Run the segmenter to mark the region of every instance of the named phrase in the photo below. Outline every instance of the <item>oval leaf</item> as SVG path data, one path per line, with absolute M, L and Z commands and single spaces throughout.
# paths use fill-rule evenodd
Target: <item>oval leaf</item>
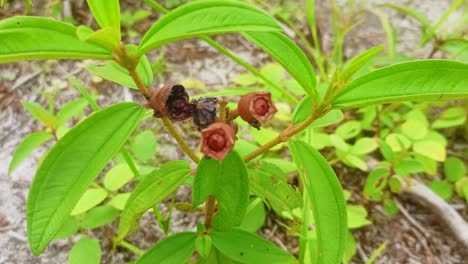
M 0 37 L 2 44 L 0 47 L 0 63 L 5 63 L 25 60 L 48 59 L 112 59 L 112 52 L 99 45 L 81 41 L 77 36 L 75 27 L 64 23 L 44 18 L 34 17 L 14 17 L 6 19 L 0 21 Z
M 155 23 L 145 35 L 142 40 L 139 47 L 140 53 L 143 54 L 157 47 L 169 42 L 192 37 L 199 36 L 205 34 L 212 34 L 228 32 L 249 31 L 280 31 L 280 27 L 274 19 L 263 11 L 244 3 L 238 1 L 222 0 L 206 0 L 204 1 L 194 1 L 179 7 L 168 13 Z
M 243 263 L 263 263 L 278 264 L 297 263 L 295 258 L 288 252 L 283 250 L 271 242 L 264 239 L 256 235 L 243 230 L 233 229 L 225 232 L 212 232 L 212 244 L 221 252 L 228 257 L 236 261 Z
M 156 263 L 161 264 L 171 264 L 186 263 L 192 255 L 195 249 L 195 243 L 197 236 L 197 234 L 193 232 L 182 232 L 166 238 L 161 241 L 146 252 L 136 263 L 139 264 L 152 264 Z
M 29 154 L 35 149 L 44 143 L 52 139 L 52 135 L 48 132 L 42 131 L 40 132 L 36 132 L 29 135 L 20 143 L 15 152 L 12 160 L 10 164 L 8 172 L 9 174 L 14 171 Z
M 129 233 L 142 214 L 147 210 L 151 208 L 177 189 L 182 184 L 186 181 L 190 174 L 190 166 L 188 162 L 184 161 L 174 161 L 165 164 L 158 170 L 146 176 L 137 186 L 131 194 L 126 204 L 121 217 L 119 225 L 119 238 L 122 239 Z
M 315 90 L 316 84 L 316 80 L 314 70 L 309 60 L 298 46 L 290 39 L 280 32 L 244 32 L 243 35 L 263 49 L 268 53 L 290 73 L 292 77 L 296 79 L 299 84 L 303 87 L 307 94 L 313 98 L 317 98 L 317 91 Z
M 130 167 L 129 167 L 127 163 L 123 163 L 117 165 L 108 171 L 104 177 L 104 181 L 103 182 L 106 189 L 111 191 L 115 191 L 119 189 L 129 182 L 134 176 L 134 174 Z
M 119 211 L 113 207 L 112 206 L 104 205 L 106 206 L 101 206 L 94 208 L 88 212 L 86 214 L 82 222 L 83 228 L 88 229 L 93 229 L 110 223 L 116 219 L 119 213 Z
M 347 227 L 346 206 L 342 188 L 333 170 L 320 153 L 302 141 L 296 141 L 290 140 L 288 145 L 301 174 L 304 187 L 307 191 L 315 220 L 317 231 L 317 248 L 319 263 L 340 263 L 344 253 L 346 239 L 348 230 Z M 304 210 L 309 210 L 309 208 L 304 208 Z
M 213 220 L 213 227 L 220 230 L 224 230 L 241 224 L 249 202 L 249 181 L 245 164 L 241 157 L 235 151 L 231 151 L 224 160 L 220 161 L 212 159 L 203 158 L 199 164 L 194 179 L 192 196 L 193 206 L 194 208 L 205 201 L 210 194 L 217 198 L 219 209 Z
M 387 103 L 399 101 L 414 100 L 449 99 L 464 97 L 468 96 L 468 64 L 453 61 L 443 60 L 428 60 L 424 61 L 416 61 L 398 64 L 380 69 L 369 73 L 360 77 L 353 81 L 340 92 L 333 101 L 332 105 L 336 108 L 346 108 L 379 103 Z
M 131 134 L 145 113 L 145 109 L 134 103 L 120 103 L 93 114 L 68 132 L 50 151 L 38 170 L 31 186 L 27 203 L 27 216 L 28 236 L 32 252 L 36 255 L 40 254 L 47 246 L 61 227 L 90 184 L 113 156 L 117 153 Z
M 101 249 L 99 244 L 97 241 L 87 237 L 83 237 L 76 243 L 70 252 L 68 260 L 68 264 L 84 264 L 82 263 L 91 264 L 99 264 L 101 257 Z

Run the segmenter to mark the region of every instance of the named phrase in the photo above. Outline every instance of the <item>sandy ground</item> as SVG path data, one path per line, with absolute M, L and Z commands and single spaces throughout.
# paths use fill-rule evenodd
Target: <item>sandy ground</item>
M 47 144 L 36 151 L 11 175 L 7 175 L 7 170 L 15 148 L 27 134 L 42 128 L 40 124 L 32 119 L 30 115 L 18 105 L 18 100 L 35 101 L 45 105 L 44 98 L 37 93 L 54 86 L 53 80 L 64 80 L 64 72 L 78 72 L 78 78 L 85 84 L 91 84 L 89 74 L 80 70 L 76 63 L 63 61 L 55 63 L 34 62 L 0 66 L 0 74 L 6 72 L 14 72 L 19 78 L 3 83 L 9 90 L 0 94 L 0 259 L 0 263 L 66 263 L 69 249 L 78 238 L 53 242 L 41 256 L 34 258 L 29 249 L 26 232 L 25 206 L 28 189 L 35 172 L 37 161 L 51 144 Z M 380 241 L 390 241 L 390 251 L 377 263 L 463 263 L 462 249 L 458 249 L 456 242 L 452 241 L 427 211 L 404 200 L 402 201 L 435 239 L 425 237 L 424 241 L 433 241 L 418 251 L 414 251 L 411 245 L 403 245 L 399 240 L 418 242 L 419 233 L 411 235 L 411 224 L 402 216 L 391 219 L 383 218 L 378 206 L 370 206 L 371 212 L 378 224 L 355 233 L 362 245 L 355 259 L 355 263 L 360 263 L 376 249 Z M 231 78 L 244 70 L 202 42 L 191 40 L 168 45 L 168 63 L 175 70 L 167 76 L 173 80 L 183 80 L 191 76 L 195 79 L 205 82 L 207 87 L 212 88 L 228 85 Z M 346 40 L 345 55 L 349 57 L 369 47 L 383 43 L 386 37 L 374 16 L 368 15 L 364 23 L 352 32 Z M 415 21 L 406 18 L 402 15 L 388 9 L 383 11 L 391 16 L 391 21 L 399 29 L 398 51 L 413 51 L 419 39 L 420 32 Z M 105 82 L 92 86 L 100 92 L 99 103 L 103 106 L 120 101 L 138 101 L 142 98 L 132 91 Z M 150 215 L 145 215 L 140 223 L 141 230 L 131 236 L 130 240 L 142 248 L 146 248 L 163 237 L 163 232 Z M 100 240 L 103 248 L 103 263 L 124 263 L 135 256 L 125 250 L 110 252 L 109 234 L 113 232 L 112 226 L 86 233 Z M 411 1 L 396 0 L 392 1 L 377 0 L 371 3 L 381 3 L 408 4 L 429 15 L 431 21 L 436 21 L 449 6 L 451 1 L 445 0 Z M 257 51 L 247 44 L 239 42 L 237 37 L 229 35 L 219 39 L 241 57 L 256 66 L 268 61 L 268 57 Z M 160 134 L 159 145 L 162 160 L 185 159 L 184 155 L 175 145 L 173 140 L 167 134 Z M 187 215 L 176 211 L 172 225 L 174 231 L 193 229 L 200 215 Z M 331 42 L 328 9 L 321 1 L 319 1 L 320 26 L 324 33 L 324 46 L 329 50 Z M 79 95 L 74 89 L 67 89 L 60 92 L 57 104 L 62 105 Z M 189 201 L 190 190 L 184 189 L 178 192 L 177 201 Z M 415 56 L 425 57 L 432 47 L 428 47 Z M 401 235 L 392 234 L 393 228 L 409 231 Z M 144 125 L 163 131 L 158 123 Z M 279 230 L 271 236 L 283 237 L 282 232 Z M 192 147 L 196 148 L 199 143 L 195 140 L 191 140 Z M 410 236 L 409 240 L 401 237 Z M 161 209 L 166 210 L 163 203 Z

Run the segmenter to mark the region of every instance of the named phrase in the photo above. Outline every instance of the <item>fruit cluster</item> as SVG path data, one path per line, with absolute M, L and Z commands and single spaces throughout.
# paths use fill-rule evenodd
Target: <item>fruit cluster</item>
M 154 116 L 160 118 L 165 117 L 173 121 L 186 121 L 191 119 L 194 125 L 201 133 L 201 152 L 207 156 L 218 160 L 222 160 L 234 146 L 236 140 L 237 126 L 235 119 L 239 117 L 246 121 L 252 126 L 259 129 L 262 124 L 273 118 L 277 110 L 273 103 L 269 92 L 253 92 L 243 95 L 239 100 L 237 109 L 231 110 L 225 107 L 226 102 L 214 97 L 206 97 L 191 101 L 186 90 L 182 85 L 171 82 L 165 84 L 152 95 L 147 106 L 154 110 Z

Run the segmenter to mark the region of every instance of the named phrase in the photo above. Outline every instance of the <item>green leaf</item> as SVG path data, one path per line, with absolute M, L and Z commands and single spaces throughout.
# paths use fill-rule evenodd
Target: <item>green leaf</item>
M 363 171 L 367 171 L 368 167 L 363 157 L 351 154 L 346 154 L 343 158 L 342 156 L 342 161 L 347 165 L 353 167 L 361 169 Z M 339 156 L 341 156 L 340 154 Z
M 287 160 L 281 157 L 282 158 L 262 158 L 262 163 L 267 163 L 275 165 L 281 169 L 284 173 L 288 174 L 296 171 L 297 170 L 296 165 L 294 162 Z
M 135 157 L 139 160 L 144 162 L 154 158 L 156 153 L 157 144 L 155 134 L 150 130 L 145 130 L 136 136 L 134 140 L 132 141 L 131 146 L 131 150 Z
M 332 105 L 336 108 L 347 108 L 379 103 L 387 103 L 400 101 L 415 100 L 452 99 L 464 97 L 468 96 L 468 64 L 453 61 L 443 60 L 428 60 L 424 61 L 415 61 L 393 65 L 371 72 L 356 79 L 344 88 L 334 99 Z
M 355 155 L 364 155 L 372 152 L 378 148 L 377 142 L 372 138 L 363 137 L 363 138 L 358 139 L 355 144 L 351 147 L 351 153 Z
M 54 128 L 55 117 L 48 111 L 40 105 L 36 103 L 33 102 L 21 101 L 22 104 L 31 115 L 36 119 L 41 122 L 49 128 Z
M 210 255 L 211 249 L 211 237 L 207 235 L 197 237 L 195 244 L 197 251 L 200 255 L 202 258 L 206 258 Z
M 83 220 L 83 228 L 88 229 L 92 229 L 100 227 L 110 223 L 114 221 L 117 217 L 119 213 L 119 210 L 118 210 L 113 207 L 108 205 L 103 205 L 105 206 L 101 206 L 94 208 L 87 212 Z
M 260 229 L 264 224 L 266 216 L 265 209 L 262 199 L 261 199 L 257 197 L 256 199 L 252 200 L 252 201 L 247 208 L 246 213 L 242 222 L 239 227 L 239 228 L 249 232 L 254 233 Z
M 357 72 L 376 56 L 377 54 L 381 52 L 384 48 L 383 46 L 378 46 L 367 50 L 363 52 L 349 61 L 343 71 L 341 75 L 341 79 L 345 81 L 347 81 L 351 79 L 353 75 Z
M 254 234 L 238 229 L 233 229 L 224 232 L 212 231 L 212 244 L 221 252 L 228 257 L 241 263 L 264 263 L 279 264 L 296 263 L 296 260 L 290 253 L 283 250 L 272 243 Z
M 444 167 L 444 171 L 445 175 L 450 181 L 454 182 L 462 178 L 466 175 L 466 169 L 465 165 L 463 161 L 455 157 L 450 157 L 445 160 Z
M 385 139 L 385 143 L 390 147 L 393 152 L 400 152 L 400 151 L 408 149 L 411 145 L 411 142 L 403 135 L 395 133 L 394 133 L 387 135 L 387 137 Z
M 101 249 L 99 243 L 95 240 L 87 237 L 83 237 L 75 244 L 69 254 L 68 263 L 71 264 L 84 264 L 82 263 L 91 264 L 99 264 L 101 259 Z
M 354 205 L 348 205 L 347 208 L 347 218 L 348 228 L 351 229 L 359 228 L 368 225 L 372 224 L 372 222 L 367 219 L 367 213 L 366 209 L 362 206 Z
M 0 38 L 2 42 L 0 49 L 0 63 L 6 63 L 25 60 L 48 59 L 112 59 L 112 52 L 101 46 L 96 44 L 81 41 L 77 36 L 75 27 L 64 23 L 44 18 L 34 17 L 14 17 L 0 20 Z
M 99 24 L 101 28 L 111 27 L 118 33 L 119 39 L 116 40 L 120 42 L 120 9 L 119 0 L 87 0 L 89 7 L 95 18 L 97 23 Z
M 446 109 L 440 117 L 432 124 L 432 128 L 437 129 L 453 127 L 458 126 L 465 124 L 466 120 L 466 110 L 462 107 L 455 107 L 447 109 Z
M 302 86 L 306 93 L 312 98 L 317 98 L 316 83 L 315 72 L 309 60 L 298 46 L 290 39 L 280 32 L 244 32 L 243 35 L 248 39 L 263 49 L 268 53 L 289 72 L 292 77 L 296 79 L 298 83 Z
M 424 169 L 425 172 L 432 175 L 436 174 L 437 170 L 437 161 L 423 155 L 422 155 L 415 153 L 414 158 L 418 161 L 423 165 Z
M 356 137 L 361 131 L 361 123 L 357 121 L 352 120 L 342 124 L 336 129 L 335 133 L 343 139 L 346 140 Z
M 243 31 L 280 31 L 280 27 L 274 19 L 261 10 L 241 2 L 228 0 L 206 0 L 202 1 L 194 1 L 183 5 L 166 14 L 151 27 L 144 36 L 141 41 L 139 47 L 140 54 L 143 54 L 166 43 L 186 38 L 200 36 L 206 34 L 212 34 Z
M 120 193 L 114 196 L 111 200 L 107 205 L 111 206 L 117 209 L 122 211 L 124 208 L 131 194 L 130 192 L 126 193 Z
M 403 134 L 410 139 L 414 140 L 418 140 L 423 139 L 426 135 L 428 131 L 428 130 L 427 126 L 423 123 L 419 121 L 411 119 L 410 119 L 403 123 L 400 128 Z
M 278 212 L 282 217 L 293 218 L 293 210 L 302 206 L 302 201 L 300 193 L 286 182 L 286 177 L 276 165 L 272 164 L 262 164 L 262 166 L 254 170 L 249 170 L 250 186 L 252 190 L 252 193 L 261 198 L 269 204 L 270 204 L 273 209 Z
M 195 242 L 197 238 L 197 234 L 193 232 L 183 232 L 168 237 L 164 239 L 151 248 L 144 254 L 141 257 L 136 263 L 139 264 L 152 264 L 156 263 L 161 264 L 179 264 L 186 263 L 192 255 L 195 249 Z
M 144 108 L 134 103 L 120 103 L 93 114 L 71 130 L 51 149 L 38 170 L 30 189 L 27 205 L 27 216 L 28 236 L 32 252 L 36 255 L 40 254 L 48 245 L 96 176 L 105 167 L 107 163 L 120 149 L 136 127 L 145 112 Z
M 396 173 L 401 176 L 409 176 L 409 175 L 414 173 L 423 172 L 424 168 L 422 164 L 417 160 L 409 158 L 407 158 L 398 162 L 394 168 Z
M 442 198 L 446 200 L 450 198 L 453 194 L 453 188 L 451 184 L 445 181 L 437 180 L 429 183 L 428 186 L 429 188 Z
M 99 204 L 104 200 L 107 198 L 108 192 L 105 190 L 101 188 L 97 189 L 95 188 L 91 188 L 87 190 L 86 191 L 80 199 L 74 208 L 71 213 L 71 215 L 77 215 L 85 212 L 89 210 Z
M 289 147 L 292 155 L 299 169 L 303 184 L 307 190 L 315 221 L 317 232 L 317 247 L 319 259 L 319 263 L 340 263 L 344 253 L 346 239 L 348 230 L 347 225 L 346 206 L 341 186 L 333 170 L 325 159 L 321 155 L 318 151 L 301 141 L 289 140 Z M 309 208 L 305 208 L 302 210 L 309 210 Z
M 40 132 L 36 132 L 29 135 L 19 144 L 13 156 L 13 158 L 9 166 L 8 173 L 12 173 L 21 163 L 21 162 L 31 154 L 31 152 L 44 143 L 52 139 L 52 135 L 49 132 L 41 131 Z
M 122 239 L 127 236 L 143 213 L 157 204 L 178 188 L 190 176 L 190 166 L 188 162 L 184 161 L 172 161 L 161 166 L 160 170 L 157 170 L 146 176 L 137 186 L 132 193 L 126 204 L 121 217 L 119 225 L 119 239 Z
M 293 113 L 292 120 L 293 124 L 297 124 L 305 120 L 312 114 L 313 108 L 313 103 L 310 97 L 306 95 L 300 102 L 296 108 Z M 321 127 L 325 127 L 334 124 L 343 120 L 344 116 L 342 111 L 338 109 L 333 109 L 321 117 L 316 119 L 309 127 L 312 128 Z
M 58 128 L 65 125 L 67 121 L 71 119 L 73 117 L 81 113 L 84 108 L 88 105 L 86 99 L 82 98 L 77 100 L 76 100 L 69 103 L 62 107 L 58 113 L 57 113 L 55 121 L 55 127 Z
M 243 160 L 235 151 L 231 151 L 222 161 L 211 159 L 203 158 L 199 164 L 195 176 L 193 187 L 192 196 L 193 208 L 197 207 L 207 199 L 209 195 L 216 197 L 218 204 L 218 211 L 213 220 L 213 227 L 219 230 L 226 230 L 234 226 L 240 225 L 245 214 L 249 201 L 249 183 L 247 171 Z
M 129 182 L 134 176 L 134 175 L 130 167 L 126 163 L 122 163 L 117 165 L 111 169 L 105 174 L 103 183 L 105 188 L 111 191 L 115 191 L 119 189 Z
M 104 79 L 109 80 L 130 88 L 139 89 L 127 70 L 114 61 L 104 61 L 88 66 L 86 69 Z M 141 56 L 139 63 L 136 68 L 137 72 L 141 77 L 143 82 L 146 86 L 151 86 L 153 82 L 153 73 L 151 68 L 151 64 L 146 56 Z
M 414 152 L 423 155 L 432 159 L 436 161 L 444 161 L 446 157 L 446 153 L 445 146 L 441 144 L 438 142 L 430 140 L 423 140 L 414 143 L 413 148 Z

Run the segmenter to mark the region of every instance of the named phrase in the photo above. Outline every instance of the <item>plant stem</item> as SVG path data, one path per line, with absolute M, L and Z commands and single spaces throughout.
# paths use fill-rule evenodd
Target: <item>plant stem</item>
M 210 195 L 207 199 L 206 202 L 205 222 L 205 226 L 208 234 L 210 233 L 211 229 L 211 225 L 214 213 L 216 200 L 214 199 L 216 198 Z
M 121 153 L 124 159 L 133 173 L 136 178 L 138 179 L 140 176 L 140 174 L 136 166 L 136 165 L 132 159 L 127 151 L 122 146 Z
M 170 133 L 175 139 L 186 154 L 197 164 L 200 162 L 200 158 L 191 150 L 185 141 L 177 131 L 170 120 L 166 117 L 161 118 L 164 124 L 169 131 Z
M 149 88 L 143 83 L 140 76 L 136 70 L 136 68 L 134 69 L 128 69 L 131 76 L 137 86 L 139 90 L 144 96 L 147 99 L 151 98 L 151 92 Z
M 275 146 L 286 141 L 293 136 L 299 133 L 309 126 L 313 122 L 318 118 L 325 114 L 329 111 L 329 107 L 322 107 L 314 108 L 314 109 L 311 115 L 305 120 L 297 125 L 290 127 L 286 129 L 275 138 L 268 142 L 264 145 L 244 157 L 244 161 L 247 163 Z M 327 105 L 329 104 L 324 104 Z
M 138 255 L 143 255 L 145 252 L 134 245 L 124 240 L 123 240 L 119 242 L 118 245 L 127 249 Z

